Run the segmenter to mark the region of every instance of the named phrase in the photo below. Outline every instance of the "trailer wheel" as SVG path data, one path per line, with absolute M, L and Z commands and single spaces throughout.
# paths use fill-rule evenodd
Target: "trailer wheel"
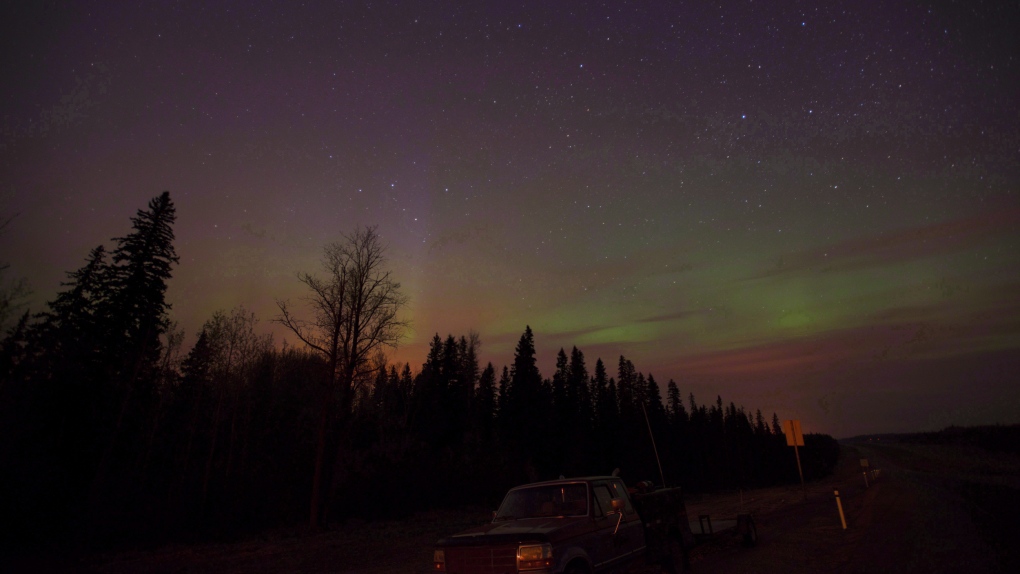
M 752 517 L 748 515 L 746 529 L 743 535 L 743 545 L 750 548 L 756 546 L 758 539 L 756 528 L 756 526 Z

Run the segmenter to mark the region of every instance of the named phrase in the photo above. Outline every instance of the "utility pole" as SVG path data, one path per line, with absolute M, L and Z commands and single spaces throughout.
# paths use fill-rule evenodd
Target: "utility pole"
M 806 489 L 800 460 L 798 446 L 804 446 L 804 441 L 800 421 L 798 420 L 785 420 L 783 426 L 784 432 L 788 446 L 793 446 L 794 448 L 800 480 L 805 500 L 806 498 Z

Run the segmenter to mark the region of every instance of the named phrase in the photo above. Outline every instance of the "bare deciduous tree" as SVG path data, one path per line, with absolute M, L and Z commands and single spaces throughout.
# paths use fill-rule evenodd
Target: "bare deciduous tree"
M 311 319 L 298 318 L 286 301 L 276 301 L 281 313 L 275 320 L 294 333 L 301 342 L 322 356 L 326 364 L 326 373 L 316 439 L 316 451 L 310 509 L 310 524 L 317 527 L 323 519 L 323 475 L 330 421 L 336 419 L 341 437 L 337 442 L 343 448 L 342 435 L 349 421 L 357 387 L 375 367 L 370 359 L 384 347 L 396 347 L 410 323 L 399 315 L 407 300 L 398 282 L 394 281 L 389 270 L 385 269 L 385 249 L 374 226 L 359 229 L 337 241 L 325 246 L 322 262 L 323 277 L 301 272 L 297 277 L 311 292 L 304 299 L 310 312 Z

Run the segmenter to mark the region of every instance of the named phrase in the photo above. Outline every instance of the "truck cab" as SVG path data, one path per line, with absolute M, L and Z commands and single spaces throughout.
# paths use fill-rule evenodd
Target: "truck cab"
M 642 523 L 623 480 L 613 476 L 596 476 L 539 482 L 515 487 L 509 491 L 489 523 L 439 540 L 434 551 L 433 571 L 451 574 L 592 574 L 610 571 L 645 553 L 645 537 Z

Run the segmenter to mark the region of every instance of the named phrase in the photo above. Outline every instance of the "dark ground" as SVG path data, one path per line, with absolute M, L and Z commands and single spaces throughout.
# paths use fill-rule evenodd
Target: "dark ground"
M 693 573 L 859 573 L 1020 572 L 1020 457 L 1006 453 L 991 454 L 976 447 L 861 442 L 845 445 L 838 470 L 830 479 L 801 487 L 786 487 L 689 498 L 687 507 L 692 518 L 704 513 L 723 519 L 750 510 L 756 517 L 760 542 L 755 549 L 744 549 L 736 539 L 724 537 L 696 548 L 692 556 Z M 442 536 L 487 520 L 489 509 L 426 513 L 401 521 L 344 524 L 324 532 L 278 531 L 241 543 L 165 547 L 161 549 L 81 557 L 41 557 L 3 566 L 6 572 L 74 572 L 96 574 L 147 573 L 284 572 L 388 574 L 425 573 L 431 570 L 431 544 Z M 858 459 L 863 457 L 880 473 L 866 490 Z M 839 490 L 848 528 L 842 530 L 833 492 Z M 632 574 L 657 574 L 658 568 L 638 564 L 629 569 Z
M 975 448 L 865 443 L 845 447 L 841 467 L 828 486 L 822 483 L 808 487 L 808 497 L 758 513 L 759 546 L 752 550 L 739 550 L 735 543 L 713 545 L 700 550 L 693 572 L 764 573 L 914 573 L 965 572 L 974 573 L 1020 572 L 1020 553 L 1015 543 L 1020 532 L 1020 461 L 1013 455 L 991 455 Z M 859 472 L 859 458 L 867 458 L 872 468 L 881 469 L 880 476 L 865 490 L 863 475 Z M 842 529 L 833 493 L 838 488 L 847 520 L 847 530 Z

